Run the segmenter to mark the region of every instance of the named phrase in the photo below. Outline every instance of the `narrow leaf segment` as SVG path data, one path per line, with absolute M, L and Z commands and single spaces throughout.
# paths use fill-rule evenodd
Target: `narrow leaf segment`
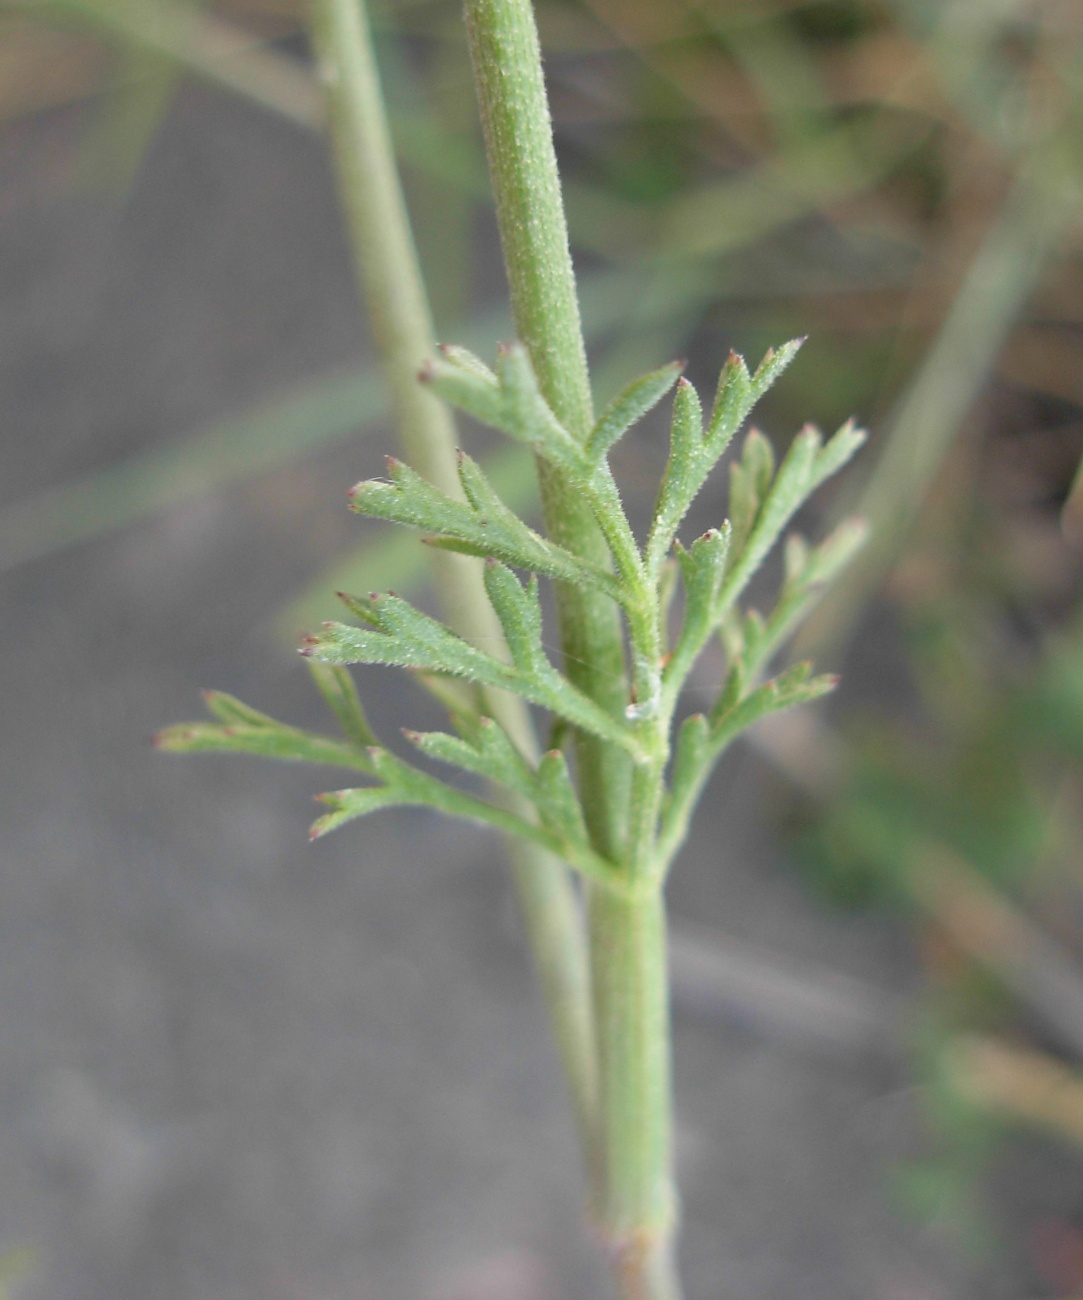
M 398 459 L 388 458 L 386 479 L 362 482 L 350 494 L 353 510 L 419 530 L 429 544 L 485 558 L 484 590 L 506 641 L 507 657 L 479 648 L 394 593 L 341 597 L 355 623 L 328 623 L 301 646 L 315 681 L 343 734 L 338 739 L 287 726 L 220 692 L 205 696 L 215 721 L 168 728 L 157 742 L 172 751 L 240 752 L 344 767 L 367 774 L 372 784 L 321 796 L 328 809 L 312 828 L 315 836 L 378 809 L 405 804 L 426 806 L 493 826 L 548 849 L 592 879 L 618 892 L 660 883 L 687 831 L 689 816 L 711 770 L 736 736 L 768 714 L 813 700 L 835 684 L 803 663 L 763 681 L 768 664 L 864 539 L 864 525 L 848 520 L 816 547 L 793 535 L 786 540 L 782 585 L 769 612 L 740 608 L 748 585 L 795 515 L 822 482 L 848 462 L 865 435 L 849 422 L 827 441 L 812 425 L 801 429 L 778 464 L 770 440 L 752 428 L 730 469 L 729 516 L 684 547 L 675 538 L 689 508 L 757 402 L 801 347 L 797 341 L 768 352 L 754 372 L 734 353 L 723 366 L 708 418 L 678 362 L 648 373 L 619 392 L 581 442 L 559 421 L 544 396 L 523 346 L 502 347 L 492 368 L 462 347 L 443 346 L 421 377 L 438 396 L 535 451 L 587 502 L 609 547 L 610 566 L 585 560 L 530 526 L 505 505 L 476 461 L 460 451 L 457 470 L 464 499 L 451 497 Z M 633 692 L 623 710 L 611 712 L 578 688 L 547 654 L 538 578 L 600 593 L 615 602 L 625 620 Z M 404 732 L 420 758 L 438 761 L 518 802 L 494 802 L 445 781 L 381 746 L 366 716 L 347 664 L 387 664 L 407 668 L 445 704 L 455 732 Z M 582 801 L 562 746 L 576 732 L 628 755 L 633 771 L 627 862 L 596 852 Z M 640 547 L 625 513 L 607 458 L 616 441 L 675 387 L 669 454 L 647 538 Z M 535 763 L 488 713 L 485 692 L 508 692 L 552 715 L 553 746 Z M 673 730 L 681 691 L 698 657 L 717 635 L 727 662 L 713 705 Z M 681 618 L 669 626 L 676 590 Z

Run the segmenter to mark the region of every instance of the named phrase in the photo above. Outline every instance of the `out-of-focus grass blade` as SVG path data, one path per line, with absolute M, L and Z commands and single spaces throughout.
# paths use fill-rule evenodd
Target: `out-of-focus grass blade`
M 90 24 L 123 46 L 169 62 L 205 82 L 247 100 L 306 129 L 322 130 L 323 118 L 322 96 L 316 78 L 303 64 L 264 45 L 236 25 L 196 11 L 192 5 L 160 0 L 147 3 L 133 0 L 38 0 L 32 10 L 44 19 L 72 17 Z M 391 119 L 396 148 L 403 158 L 422 171 L 455 186 L 471 197 L 487 200 L 489 191 L 482 153 L 474 136 L 450 132 L 421 107 L 392 109 Z M 628 204 L 592 185 L 572 185 L 572 211 L 579 214 L 575 242 L 596 251 L 641 247 L 649 240 L 654 223 Z
M 135 455 L 69 483 L 57 485 L 0 509 L 0 572 L 57 551 L 286 463 L 333 439 L 352 434 L 386 413 L 386 399 L 378 372 L 372 369 L 316 380 L 240 414 L 217 421 L 170 446 Z M 589 337 L 599 338 L 621 323 L 637 299 L 638 275 L 628 271 L 598 273 L 584 281 L 582 296 L 584 325 Z M 506 307 L 484 314 L 453 336 L 482 354 L 492 352 L 498 339 L 510 337 L 511 325 Z
M 110 85 L 97 108 L 95 117 L 81 144 L 77 168 L 77 180 L 87 187 L 108 192 L 121 197 L 128 191 L 157 132 L 169 110 L 182 80 L 183 72 L 175 62 L 155 52 L 126 42 L 120 49 Z
M 281 633 L 295 639 L 298 633 L 316 626 L 325 619 L 342 617 L 342 608 L 333 594 L 337 591 L 363 592 L 392 589 L 399 595 L 410 596 L 431 576 L 426 564 L 425 546 L 415 531 L 399 528 L 387 528 L 372 535 L 349 552 L 330 569 L 321 571 L 318 578 L 276 617 L 275 626 Z M 507 505 L 518 514 L 529 513 L 537 495 L 533 456 L 527 448 L 513 444 L 484 462 L 485 473 Z
M 245 413 L 212 424 L 171 446 L 136 455 L 77 480 L 56 486 L 6 507 L 0 514 L 0 571 L 83 541 L 279 465 L 330 439 L 344 436 L 385 412 L 386 403 L 378 376 L 372 371 L 319 381 Z
M 880 457 L 856 512 L 871 524 L 871 542 L 849 571 L 847 581 L 834 588 L 801 638 L 803 653 L 811 643 L 839 643 L 895 558 L 964 419 L 988 377 L 1012 327 L 1065 234 L 1077 219 L 1083 197 L 1083 171 L 1079 164 L 1079 133 L 1071 124 L 1033 152 L 991 226 L 934 341 L 894 413 Z
M 668 256 L 689 258 L 721 254 L 764 239 L 795 221 L 876 186 L 925 140 L 930 124 L 878 116 L 830 128 L 795 149 L 790 149 L 730 178 L 674 200 L 664 225 L 664 245 Z
M 198 11 L 189 4 L 176 4 L 161 0 L 50 0 L 44 4 L 39 1 L 33 8 L 42 18 L 72 16 L 94 25 L 123 42 L 165 58 L 206 80 L 307 128 L 319 127 L 323 119 L 322 97 L 315 79 L 298 61 L 264 47 L 260 41 L 234 25 Z

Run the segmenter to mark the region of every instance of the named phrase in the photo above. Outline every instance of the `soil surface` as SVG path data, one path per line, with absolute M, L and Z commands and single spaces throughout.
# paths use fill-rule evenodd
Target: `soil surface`
M 0 1249 L 34 1246 L 36 1261 L 13 1293 L 21 1300 L 589 1300 L 608 1285 L 579 1223 L 580 1177 L 568 1114 L 495 838 L 421 813 L 381 814 L 310 847 L 311 795 L 342 777 L 239 760 L 158 757 L 148 739 L 163 724 L 200 715 L 199 687 L 216 686 L 296 722 L 323 725 L 303 670 L 275 619 L 366 527 L 344 508 L 347 486 L 378 469 L 392 433 L 382 424 L 108 534 L 1 573 L 3 741 L 0 878 Z M 84 121 L 75 109 L 21 124 L 0 143 L 2 495 L 7 504 L 156 446 L 300 383 L 358 367 L 368 346 L 320 142 L 206 90 L 183 93 L 123 205 L 62 185 Z M 689 1300 L 1014 1300 L 1031 1293 L 1012 1259 L 970 1261 L 894 1205 L 894 1173 L 927 1145 L 906 1055 L 833 1045 L 690 996 L 677 1002 L 676 1075 L 684 1266 Z M 673 913 L 786 961 L 828 969 L 895 996 L 916 986 L 906 940 L 887 917 L 834 913 L 808 892 L 771 831 L 778 811 L 760 761 L 742 749 L 712 788 L 671 888 Z M 429 720 L 403 681 L 376 671 L 363 680 L 378 727 Z M 1061 1204 L 1070 1193 L 1031 1150 L 1028 1183 Z

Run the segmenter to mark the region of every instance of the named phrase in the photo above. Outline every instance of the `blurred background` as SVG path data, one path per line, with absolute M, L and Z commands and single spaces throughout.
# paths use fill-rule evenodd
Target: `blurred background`
M 320 716 L 293 650 L 303 629 L 334 612 L 333 589 L 425 591 L 417 540 L 348 514 L 344 493 L 394 446 L 335 200 L 299 0 L 37 0 L 0 4 L 0 577 L 4 779 L 0 788 L 0 1292 L 18 1300 L 581 1300 L 607 1291 L 578 1223 L 580 1183 L 573 1136 L 495 839 L 417 812 L 380 815 L 309 847 L 310 796 L 339 777 L 248 762 L 154 756 L 151 733 L 199 711 L 198 687 L 214 686 L 304 725 Z M 1083 8 L 1074 0 L 542 0 L 538 9 L 598 397 L 676 355 L 707 390 L 731 345 L 755 360 L 768 344 L 808 334 L 805 350 L 758 417 L 778 446 L 808 417 L 830 429 L 854 412 L 873 434 L 860 462 L 800 522 L 816 536 L 847 511 L 869 516 L 876 539 L 796 647 L 844 679 L 828 708 L 781 718 L 726 759 L 672 880 L 679 1142 L 688 1295 L 732 1300 L 1029 1300 L 1083 1297 L 1083 244 Z M 441 336 L 485 350 L 510 332 L 459 9 L 449 0 L 382 0 L 373 16 L 394 129 Z M 648 507 L 666 444 L 662 419 L 630 434 L 617 467 L 633 506 Z M 367 669 L 361 685 L 378 727 L 428 724 L 427 705 L 395 676 Z M 467 432 L 510 502 L 530 508 L 530 466 Z M 721 476 L 693 522 L 717 523 L 725 504 Z

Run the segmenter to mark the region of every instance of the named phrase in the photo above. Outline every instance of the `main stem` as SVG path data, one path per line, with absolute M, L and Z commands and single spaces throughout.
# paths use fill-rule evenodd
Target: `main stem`
M 672 1174 L 669 1005 L 665 953 L 665 916 L 661 885 L 650 870 L 666 750 L 665 736 L 656 736 L 655 759 L 633 771 L 624 756 L 595 740 L 577 737 L 579 783 L 588 825 L 597 850 L 620 863 L 637 888 L 626 893 L 592 888 L 589 895 L 591 971 L 600 1078 L 603 1185 L 592 1209 L 624 1300 L 679 1300 L 680 1290 L 673 1261 L 675 1202 Z M 593 420 L 590 387 L 536 30 L 530 0 L 466 0 L 466 17 L 515 322 L 549 404 L 570 431 L 585 439 Z M 596 701 L 616 715 L 628 706 L 621 627 L 615 606 L 594 593 L 564 587 L 557 593 L 566 671 Z M 595 562 L 608 562 L 607 550 L 587 505 L 554 472 L 540 469 L 547 529 L 560 544 Z
M 328 115 L 341 195 L 364 296 L 404 446 L 414 467 L 447 494 L 459 496 L 454 429 L 448 409 L 416 381 L 419 368 L 435 352 L 431 317 L 394 158 L 363 0 L 313 0 L 311 32 L 327 92 Z M 517 841 L 513 847 L 513 867 L 524 923 L 573 1102 L 588 1168 L 597 1182 L 597 1072 L 587 947 L 581 907 L 566 867 L 539 849 Z M 450 622 L 470 641 L 488 647 L 501 643 L 501 629 L 485 593 L 478 562 L 434 549 L 430 555 Z M 491 711 L 528 756 L 536 747 L 528 712 L 517 698 L 494 692 L 486 702 Z

